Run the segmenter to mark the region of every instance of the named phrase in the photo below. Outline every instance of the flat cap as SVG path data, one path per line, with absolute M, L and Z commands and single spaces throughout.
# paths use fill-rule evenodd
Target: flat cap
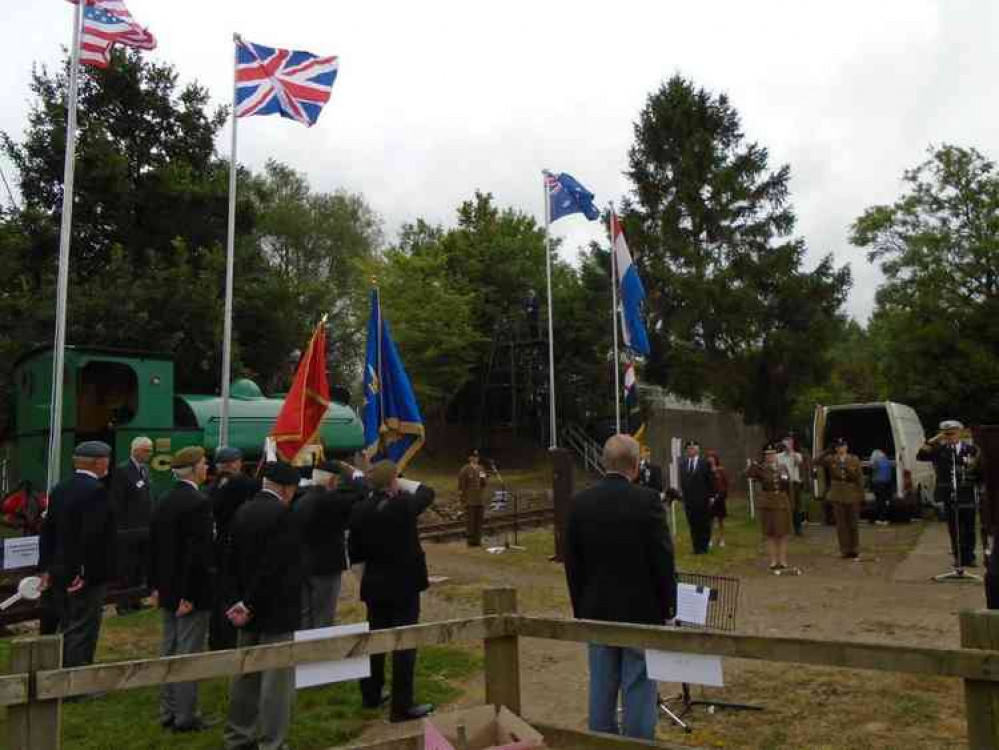
M 107 458 L 111 456 L 112 450 L 109 444 L 99 441 L 87 441 L 77 445 L 74 449 L 74 456 L 82 458 Z
M 299 483 L 300 475 L 297 469 L 288 463 L 281 461 L 269 462 L 263 466 L 263 477 L 268 480 L 280 486 L 297 486 Z
M 216 464 L 230 463 L 234 461 L 241 460 L 243 456 L 242 452 L 239 448 L 225 446 L 217 449 L 215 452 L 214 460 Z
M 398 475 L 397 467 L 395 463 L 389 460 L 383 460 L 375 463 L 367 473 L 366 478 L 370 487 L 376 490 L 384 490 L 389 488 Z
M 962 430 L 964 429 L 964 425 L 960 422 L 956 420 L 945 420 L 939 423 L 939 429 L 943 431 Z
M 205 449 L 199 446 L 187 446 L 175 452 L 171 459 L 171 469 L 180 469 L 195 466 L 205 458 Z

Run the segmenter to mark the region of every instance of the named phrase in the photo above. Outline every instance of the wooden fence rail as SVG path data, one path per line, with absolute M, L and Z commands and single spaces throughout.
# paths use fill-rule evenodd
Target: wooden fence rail
M 999 613 L 983 610 L 960 613 L 961 648 L 930 648 L 871 643 L 759 636 L 616 623 L 519 616 L 514 589 L 494 589 L 484 592 L 483 616 L 310 641 L 294 642 L 177 657 L 147 659 L 60 670 L 61 637 L 19 638 L 12 643 L 11 674 L 0 678 L 0 705 L 8 706 L 8 747 L 20 750 L 58 750 L 61 700 L 95 692 L 111 692 L 163 684 L 231 676 L 277 668 L 457 642 L 484 642 L 486 702 L 520 712 L 520 680 L 519 638 L 525 637 L 713 655 L 787 663 L 964 679 L 969 745 L 977 750 L 999 750 Z M 584 733 L 550 725 L 557 746 L 592 747 L 607 745 Z M 548 726 L 550 717 L 538 717 L 538 721 Z M 411 739 L 398 746 L 412 747 Z

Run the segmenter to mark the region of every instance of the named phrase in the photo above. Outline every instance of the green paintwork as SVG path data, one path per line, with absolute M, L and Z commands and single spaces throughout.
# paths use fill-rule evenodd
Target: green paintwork
M 157 492 L 170 484 L 169 460 L 172 453 L 187 445 L 202 445 L 211 453 L 218 445 L 219 397 L 210 395 L 174 395 L 174 367 L 169 356 L 95 348 L 69 347 L 65 351 L 63 427 L 60 474 L 65 475 L 71 470 L 73 446 L 86 439 L 101 439 L 112 444 L 116 463 L 127 459 L 131 442 L 136 436 L 148 436 L 154 443 L 151 478 Z M 15 363 L 12 393 L 13 428 L 4 447 L 8 462 L 5 491 L 28 479 L 36 490 L 44 487 L 46 477 L 51 389 L 52 352 L 48 347 L 29 352 Z M 283 403 L 283 398 L 266 398 L 252 381 L 240 380 L 232 383 L 230 405 L 230 444 L 242 448 L 247 461 L 258 461 L 265 440 Z M 136 397 L 129 401 L 127 412 L 114 414 L 115 424 L 108 424 L 101 409 L 115 398 L 94 399 L 98 405 L 89 417 L 80 410 L 81 390 L 86 387 L 87 374 L 99 370 L 110 373 L 109 383 L 134 384 Z M 320 435 L 327 452 L 350 453 L 363 448 L 363 426 L 351 408 L 333 403 L 322 423 Z

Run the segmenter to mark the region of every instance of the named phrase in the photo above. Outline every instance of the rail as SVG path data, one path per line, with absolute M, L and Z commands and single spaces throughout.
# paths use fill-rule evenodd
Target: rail
M 514 588 L 485 590 L 482 616 L 323 639 L 167 658 L 154 658 L 61 670 L 61 636 L 15 639 L 11 646 L 11 674 L 0 678 L 0 705 L 8 706 L 8 747 L 29 750 L 57 750 L 60 746 L 60 712 L 63 699 L 104 691 L 111 692 L 178 682 L 225 677 L 277 668 L 457 642 L 484 642 L 485 702 L 521 712 L 519 638 L 533 638 L 714 655 L 774 662 L 963 679 L 969 747 L 979 750 L 999 750 L 999 694 L 999 612 L 982 610 L 960 612 L 961 648 L 920 647 L 875 643 L 748 635 L 667 627 L 523 616 L 518 613 Z M 598 748 L 670 747 L 593 734 L 551 724 L 548 717 L 527 717 L 541 729 L 551 747 Z M 364 747 L 374 750 L 397 750 L 416 746 L 413 737 L 403 737 Z
M 581 461 L 585 471 L 591 471 L 602 476 L 605 472 L 602 456 L 602 447 L 595 441 L 581 428 L 577 425 L 569 423 L 562 426 L 561 431 L 561 440 L 562 444 L 572 450 Z

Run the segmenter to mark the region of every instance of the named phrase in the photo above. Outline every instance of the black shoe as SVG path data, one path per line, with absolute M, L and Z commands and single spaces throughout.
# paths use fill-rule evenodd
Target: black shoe
M 212 729 L 220 723 L 220 719 L 207 719 L 199 718 L 190 723 L 181 725 L 174 723 L 172 730 L 179 733 L 198 732 L 206 731 Z
M 393 713 L 390 718 L 390 722 L 397 723 L 421 719 L 431 714 L 435 708 L 434 704 L 422 704 L 411 707 L 401 714 Z
M 174 717 L 170 717 L 165 719 L 161 719 L 159 723 L 160 723 L 161 728 L 165 730 L 172 729 L 174 725 Z

